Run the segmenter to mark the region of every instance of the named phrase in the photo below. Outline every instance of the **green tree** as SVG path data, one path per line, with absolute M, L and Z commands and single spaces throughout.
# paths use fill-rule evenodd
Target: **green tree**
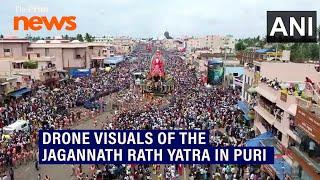
M 85 39 L 87 42 L 91 42 L 95 39 L 88 33 L 86 33 L 85 35 Z
M 281 43 L 279 44 L 278 45 L 278 51 L 286 50 L 287 48 L 285 44 Z
M 38 62 L 37 61 L 29 60 L 30 61 L 23 62 L 23 67 L 27 69 L 37 69 L 38 67 Z
M 77 34 L 76 39 L 81 42 L 85 41 L 84 40 L 82 34 Z
M 304 56 L 301 43 L 295 43 L 291 46 L 290 51 L 291 49 L 291 61 L 296 62 L 304 62 Z
M 4 38 L 4 37 L 1 33 L 0 38 Z
M 165 30 L 164 35 L 166 39 L 173 39 L 169 34 L 169 33 L 170 32 L 166 31 Z
M 315 60 L 319 59 L 319 45 L 315 43 L 312 43 L 310 46 L 310 51 L 311 59 Z
M 237 51 L 241 51 L 246 49 L 246 47 L 243 41 L 240 41 L 236 43 L 235 46 L 235 47 Z
M 30 41 L 32 40 L 32 36 L 30 34 L 26 34 L 26 37 L 24 37 Z

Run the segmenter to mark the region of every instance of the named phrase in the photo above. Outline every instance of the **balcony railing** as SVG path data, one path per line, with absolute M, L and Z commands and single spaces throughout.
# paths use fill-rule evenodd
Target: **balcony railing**
M 44 72 L 49 72 L 57 70 L 56 69 L 56 67 L 54 66 L 50 66 L 52 67 L 46 66 L 48 67 L 41 67 L 40 70 Z
M 0 61 L 2 59 L 6 60 L 10 59 L 8 60 L 17 61 L 23 61 L 21 62 L 30 60 L 41 61 L 54 61 L 56 60 L 55 56 L 47 56 L 35 57 L 31 57 L 29 58 L 25 56 L 23 57 L 15 57 L 9 56 L 11 57 L 0 57 Z
M 308 111 L 314 112 L 316 116 L 320 118 L 320 105 L 318 104 L 314 104 L 311 100 L 307 100 L 299 97 L 298 99 L 297 97 L 297 102 L 298 106 L 299 106 L 304 109 Z

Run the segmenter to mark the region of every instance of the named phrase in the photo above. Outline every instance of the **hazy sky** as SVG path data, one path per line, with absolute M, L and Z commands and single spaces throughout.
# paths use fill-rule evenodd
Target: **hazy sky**
M 66 33 L 71 35 L 88 32 L 96 36 L 108 35 L 115 36 L 150 37 L 162 37 L 165 30 L 169 31 L 171 36 L 197 35 L 218 34 L 224 35 L 230 34 L 238 38 L 260 35 L 265 35 L 266 31 L 266 10 L 320 10 L 320 0 L 25 0 L 21 1 L 13 0 L 0 0 L 0 34 L 25 36 L 26 33 L 42 36 L 52 36 Z M 71 32 L 61 31 L 60 32 L 54 31 L 49 32 L 45 30 L 37 31 L 13 31 L 13 17 L 18 15 L 31 15 L 64 16 L 76 16 L 77 30 Z M 17 11 L 17 7 L 22 7 L 27 9 L 31 7 L 40 7 L 49 9 L 47 13 L 24 13 Z M 320 17 L 318 15 L 318 26 Z

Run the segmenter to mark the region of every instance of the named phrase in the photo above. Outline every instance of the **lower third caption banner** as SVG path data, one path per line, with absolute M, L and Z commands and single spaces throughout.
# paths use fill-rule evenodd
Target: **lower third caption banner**
M 214 147 L 209 144 L 209 131 L 204 131 L 176 130 L 172 131 L 146 130 L 109 130 L 105 131 L 99 130 L 51 130 L 47 131 L 40 131 L 39 136 L 39 162 L 42 164 L 132 164 L 274 164 L 274 147 Z

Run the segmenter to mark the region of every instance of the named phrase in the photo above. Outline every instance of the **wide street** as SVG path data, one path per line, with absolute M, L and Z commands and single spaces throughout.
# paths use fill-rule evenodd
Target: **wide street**
M 53 180 L 61 180 L 76 179 L 76 177 L 75 176 L 71 176 L 72 172 L 72 168 L 71 165 L 38 165 L 40 166 L 40 170 L 38 171 L 36 170 L 33 162 L 29 162 L 27 165 L 23 165 L 18 167 L 15 171 L 15 178 L 18 180 L 22 180 L 26 179 L 29 180 L 36 179 L 39 173 L 40 173 L 42 178 L 44 178 L 46 174 L 47 175 Z M 77 125 L 72 128 L 73 129 L 96 129 L 98 128 L 94 126 L 94 123 L 92 119 L 86 119 L 88 120 L 84 120 Z M 108 122 L 108 121 L 111 116 L 111 112 L 106 112 L 101 114 L 96 118 L 98 122 L 98 127 L 101 127 L 100 123 L 104 122 Z M 89 173 L 89 166 L 91 165 L 83 165 L 83 170 L 86 174 Z

